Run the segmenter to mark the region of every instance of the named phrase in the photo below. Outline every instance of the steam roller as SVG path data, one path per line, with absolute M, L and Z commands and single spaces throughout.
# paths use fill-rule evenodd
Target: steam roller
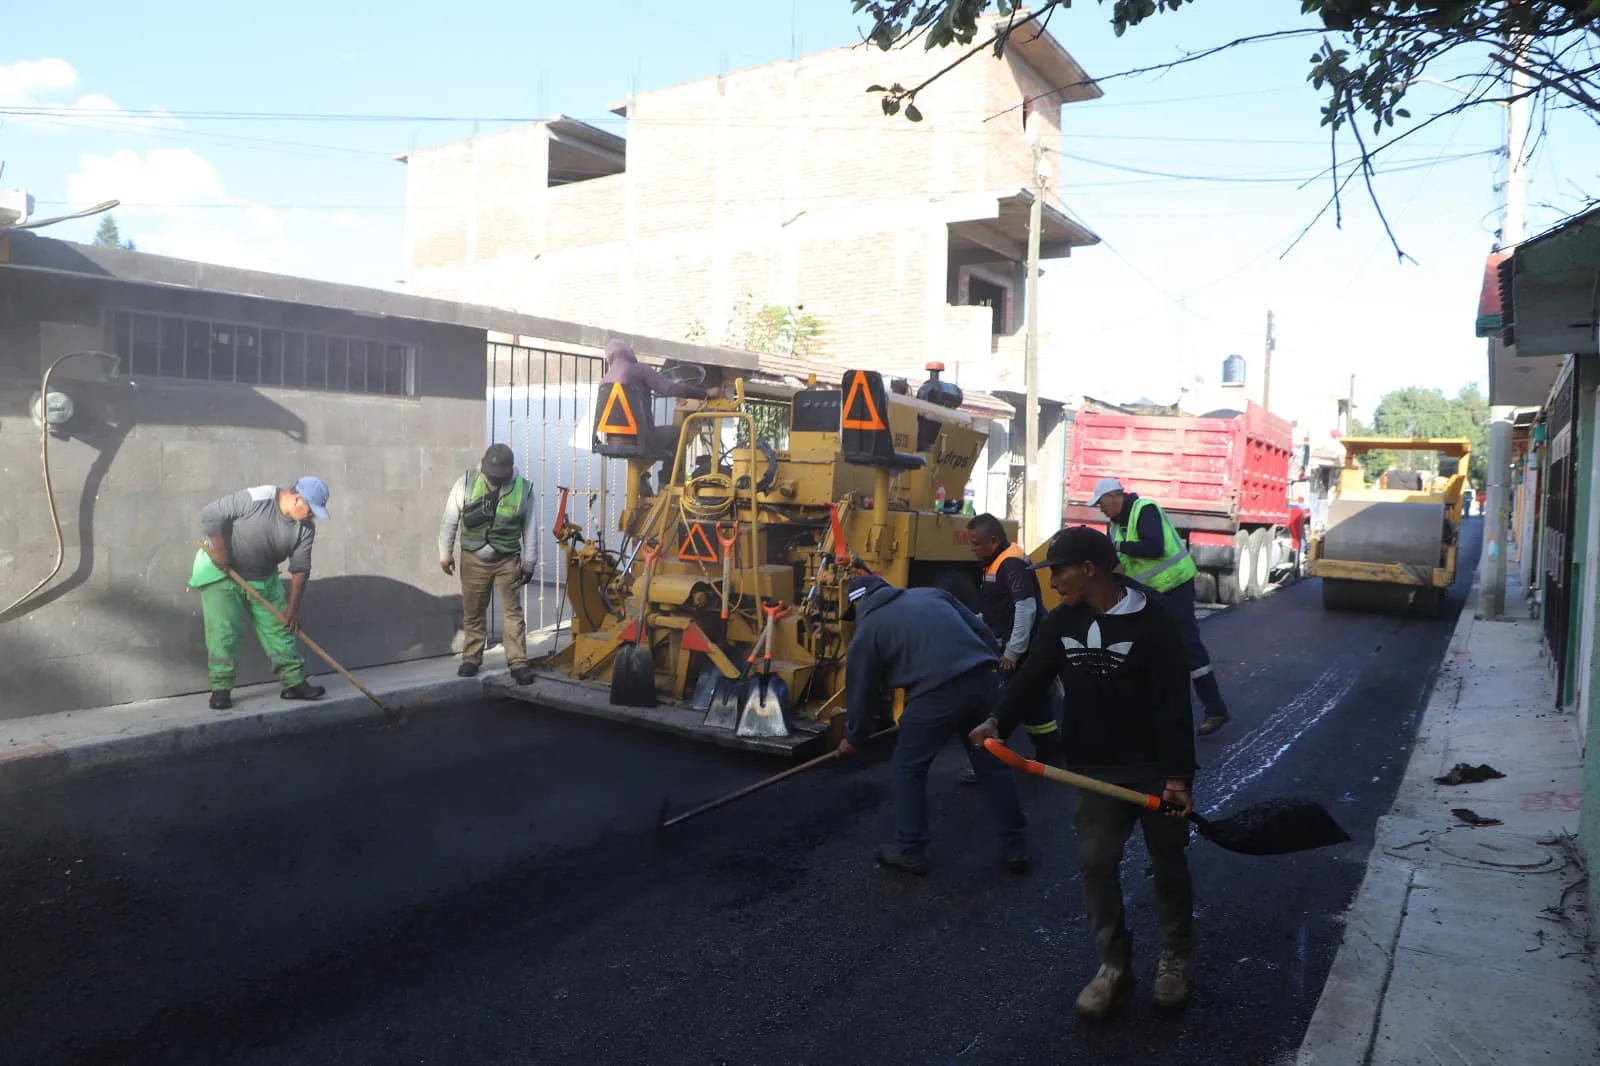
M 1462 438 L 1401 438 L 1359 437 L 1344 439 L 1345 464 L 1323 529 L 1314 532 L 1308 551 L 1308 575 L 1322 579 L 1323 607 L 1328 610 L 1435 616 L 1443 610 L 1446 594 L 1456 575 L 1459 532 L 1470 444 Z M 1389 469 L 1370 487 L 1358 457 L 1374 452 L 1430 453 L 1437 457 L 1438 471 Z
M 651 396 L 632 387 L 602 382 L 595 398 L 594 453 L 626 466 L 626 490 L 613 529 L 604 522 L 585 528 L 572 520 L 563 495 L 553 533 L 563 553 L 571 639 L 534 665 L 536 677 L 526 686 L 486 678 L 485 687 L 540 708 L 598 717 L 726 747 L 800 760 L 831 751 L 843 734 L 845 652 L 855 627 L 844 594 L 851 572 L 866 567 L 896 586 L 934 585 L 971 600 L 982 577 L 970 549 L 959 501 L 988 435 L 963 411 L 960 387 L 940 379 L 941 364 L 929 363 L 929 378 L 915 392 L 888 389 L 875 370 L 847 370 L 839 386 L 790 387 L 734 381 L 722 399 L 676 402 L 670 425 L 653 426 Z M 897 693 L 876 710 L 880 728 L 896 720 L 904 698 Z

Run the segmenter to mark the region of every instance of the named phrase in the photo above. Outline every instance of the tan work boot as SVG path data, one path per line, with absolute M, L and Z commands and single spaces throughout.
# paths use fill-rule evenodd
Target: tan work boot
M 1108 1015 L 1115 1006 L 1118 1000 L 1133 988 L 1133 976 L 1130 970 L 1119 970 L 1103 964 L 1092 979 L 1083 989 L 1076 1000 L 1076 1008 L 1080 1016 L 1089 1020 L 1099 1020 Z
M 1177 1010 L 1186 1005 L 1189 997 L 1188 974 L 1189 961 L 1186 957 L 1163 951 L 1158 959 L 1157 976 L 1153 988 L 1152 1003 L 1158 1010 Z

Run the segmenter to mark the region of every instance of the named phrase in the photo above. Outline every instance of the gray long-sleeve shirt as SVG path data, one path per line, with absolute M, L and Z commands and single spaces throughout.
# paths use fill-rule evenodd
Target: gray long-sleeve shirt
M 267 485 L 245 489 L 214 501 L 200 511 L 201 531 L 207 536 L 221 536 L 230 556 L 232 569 L 245 580 L 262 580 L 276 574 L 281 563 L 288 558 L 290 573 L 310 573 L 315 527 L 310 519 L 298 523 L 281 513 L 277 505 L 278 487 Z
M 439 558 L 441 562 L 453 561 L 456 539 L 460 524 L 462 511 L 466 503 L 469 474 L 464 474 L 451 488 L 444 506 L 438 538 Z M 532 485 L 523 494 L 521 515 L 523 523 L 521 543 L 520 568 L 531 574 L 537 565 L 539 532 L 533 508 L 534 502 Z M 498 562 L 504 557 L 491 546 L 486 544 L 473 555 L 484 562 Z

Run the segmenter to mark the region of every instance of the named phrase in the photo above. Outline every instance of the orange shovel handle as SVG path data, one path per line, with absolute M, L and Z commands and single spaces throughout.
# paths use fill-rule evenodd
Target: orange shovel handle
M 1064 783 L 1139 806 L 1152 811 L 1162 811 L 1170 809 L 1160 797 L 1105 782 L 1026 758 L 1008 747 L 999 738 L 991 737 L 984 740 L 985 749 L 1002 762 L 1019 771 Z

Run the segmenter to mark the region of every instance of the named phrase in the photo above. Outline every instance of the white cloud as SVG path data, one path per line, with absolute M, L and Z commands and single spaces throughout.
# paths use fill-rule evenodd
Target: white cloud
M 270 207 L 230 195 L 214 165 L 189 147 L 137 151 L 125 148 L 109 154 L 84 154 L 66 182 L 67 199 L 74 203 L 94 203 L 109 199 L 121 200 L 123 205 L 113 211 L 123 237 L 133 240 L 141 251 L 251 269 L 293 273 L 298 261 L 281 213 Z
M 0 64 L 0 109 L 20 109 L 29 113 L 4 115 L 8 122 L 37 131 L 63 131 L 74 126 L 98 130 L 127 130 L 175 124 L 170 115 L 159 109 L 150 114 L 131 115 L 104 93 L 88 93 L 71 100 L 71 95 L 80 85 L 80 76 L 71 64 L 57 56 L 34 60 L 20 60 L 10 64 Z

